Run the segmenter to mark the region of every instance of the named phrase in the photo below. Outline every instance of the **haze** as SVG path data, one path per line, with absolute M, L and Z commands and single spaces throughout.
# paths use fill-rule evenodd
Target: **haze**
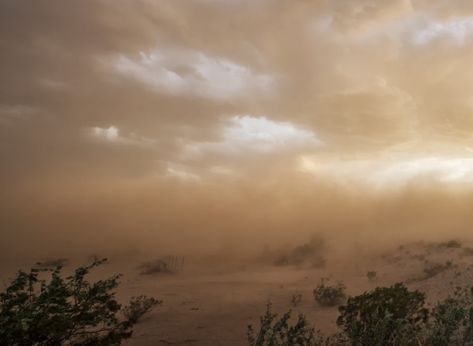
M 83 256 L 98 252 L 141 252 L 239 256 L 259 253 L 265 245 L 302 244 L 316 233 L 344 247 L 374 248 L 408 240 L 436 240 L 469 236 L 472 222 L 473 134 L 473 3 L 469 1 L 392 0 L 332 1 L 279 0 L 111 1 L 29 1 L 1 0 L 0 5 L 0 211 L 2 235 L 0 255 L 4 261 L 25 257 L 34 260 L 48 256 Z

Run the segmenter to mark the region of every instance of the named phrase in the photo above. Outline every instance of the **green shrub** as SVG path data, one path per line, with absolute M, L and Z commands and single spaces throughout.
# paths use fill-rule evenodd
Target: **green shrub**
M 352 345 L 418 345 L 424 325 L 428 318 L 428 310 L 424 307 L 425 295 L 418 291 L 409 291 L 401 282 L 389 287 L 382 287 L 355 297 L 350 297 L 345 306 L 339 307 L 340 315 L 336 322 L 343 330 Z
M 346 288 L 342 282 L 338 282 L 334 285 L 327 285 L 328 279 L 322 277 L 320 284 L 313 290 L 314 300 L 322 306 L 334 306 L 340 303 L 344 300 L 346 296 L 345 292 Z
M 291 310 L 283 314 L 281 318 L 277 319 L 277 314 L 272 313 L 271 308 L 271 303 L 268 303 L 266 311 L 264 315 L 260 317 L 260 327 L 258 332 L 256 334 L 252 324 L 248 326 L 247 336 L 249 345 L 254 346 L 314 346 L 323 345 L 323 340 L 319 333 L 312 327 L 307 322 L 304 315 L 299 314 L 297 321 L 292 325 L 290 324 L 291 314 Z
M 74 345 L 78 346 L 95 345 L 119 345 L 122 340 L 132 337 L 132 328 L 141 315 L 150 310 L 155 300 L 141 299 L 140 304 L 146 302 L 146 308 L 140 310 L 130 318 L 118 318 L 122 313 L 134 309 L 133 300 L 131 307 L 123 309 L 116 299 L 113 291 L 118 285 L 119 275 L 92 283 L 87 281 L 86 277 L 92 269 L 104 263 L 106 259 L 95 261 L 90 265 L 76 269 L 73 275 L 65 277 L 61 276 L 61 266 L 54 269 L 46 268 L 33 268 L 29 272 L 19 271 L 17 275 L 0 295 L 0 344 L 12 346 L 29 345 Z M 51 275 L 48 280 L 41 278 L 47 274 Z

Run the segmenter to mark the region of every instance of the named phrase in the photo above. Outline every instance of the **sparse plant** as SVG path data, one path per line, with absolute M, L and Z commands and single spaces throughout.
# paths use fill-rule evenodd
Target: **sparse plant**
M 346 295 L 345 293 L 346 289 L 345 285 L 341 282 L 337 282 L 337 283 L 333 285 L 329 285 L 328 282 L 329 280 L 326 278 L 322 278 L 320 284 L 313 290 L 314 300 L 322 306 L 334 306 L 340 303 L 345 299 Z
M 184 266 L 184 257 L 172 256 L 165 256 L 153 261 L 143 263 L 140 267 L 142 275 L 152 275 L 162 273 L 177 273 L 183 270 Z
M 129 305 L 123 308 L 123 313 L 127 320 L 133 323 L 137 323 L 141 317 L 153 309 L 157 305 L 163 304 L 161 303 L 163 302 L 152 297 L 148 297 L 143 295 L 136 297 L 132 297 L 129 303 Z
M 438 263 L 431 263 L 427 262 L 426 265 L 423 270 L 425 275 L 424 279 L 432 278 L 433 277 L 453 267 L 453 263 L 450 261 L 448 261 L 444 263 L 446 264 Z
M 45 260 L 44 260 L 37 263 L 37 265 L 38 267 L 49 268 L 63 267 L 70 261 L 66 258 L 50 258 Z
M 438 244 L 438 247 L 441 248 L 461 248 L 462 246 L 461 242 L 457 240 L 448 240 L 450 241 L 443 242 Z
M 375 271 L 368 271 L 366 275 L 369 281 L 373 282 L 377 280 L 377 272 Z
M 297 307 L 301 301 L 302 299 L 302 295 L 300 294 L 293 294 L 291 299 L 291 303 L 293 307 Z
M 264 315 L 260 317 L 260 328 L 256 333 L 252 325 L 248 325 L 247 336 L 249 346 L 314 346 L 323 345 L 323 339 L 319 332 L 309 325 L 304 315 L 300 313 L 295 324 L 290 325 L 291 314 L 291 310 L 287 311 L 278 319 L 278 315 L 272 312 L 271 307 L 271 303 L 268 303 L 266 311 Z
M 29 272 L 19 271 L 17 275 L 7 287 L 5 291 L 0 293 L 0 345 L 82 345 L 119 345 L 121 341 L 131 337 L 133 326 L 139 318 L 139 313 L 144 314 L 151 309 L 142 309 L 131 319 L 118 317 L 124 310 L 117 300 L 113 291 L 119 284 L 120 275 L 90 283 L 86 277 L 92 269 L 104 263 L 106 258 L 98 261 L 94 261 L 91 265 L 77 268 L 71 276 L 63 277 L 60 266 L 53 269 L 37 267 L 33 268 Z M 42 277 L 49 274 L 49 279 Z M 142 301 L 149 302 L 145 297 Z
M 145 275 L 153 275 L 161 273 L 171 273 L 173 272 L 167 262 L 163 260 L 155 260 L 155 261 L 143 263 L 140 267 L 141 270 L 140 274 Z
M 467 247 L 463 249 L 463 256 L 473 256 L 473 248 L 469 247 Z
M 318 237 L 313 237 L 310 242 L 296 247 L 290 251 L 285 251 L 282 253 L 280 253 L 274 262 L 274 264 L 279 266 L 290 265 L 294 265 L 298 266 L 304 264 L 309 265 L 315 268 L 321 268 L 325 266 L 326 262 L 325 258 L 323 256 L 323 251 L 325 247 L 325 244 L 322 238 Z

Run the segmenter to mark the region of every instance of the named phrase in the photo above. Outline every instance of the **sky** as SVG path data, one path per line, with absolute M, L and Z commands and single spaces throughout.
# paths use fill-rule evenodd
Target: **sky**
M 473 219 L 469 206 L 473 200 L 473 94 L 473 2 L 466 0 L 198 0 L 162 1 L 140 0 L 26 1 L 0 0 L 0 218 L 4 241 L 0 245 L 2 255 L 11 258 L 26 253 L 41 256 L 58 251 L 91 251 L 116 248 L 197 252 L 237 252 L 275 242 L 301 242 L 310 234 L 321 233 L 362 245 L 375 237 L 387 243 L 408 237 L 429 238 L 468 235 Z

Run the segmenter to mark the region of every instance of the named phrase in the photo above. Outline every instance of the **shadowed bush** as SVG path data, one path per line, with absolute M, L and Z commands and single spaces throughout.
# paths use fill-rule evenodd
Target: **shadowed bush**
M 425 295 L 418 291 L 409 291 L 401 282 L 389 287 L 382 287 L 355 297 L 350 297 L 345 305 L 339 308 L 340 314 L 336 323 L 341 327 L 352 345 L 419 345 L 421 333 L 429 315 L 428 310 L 424 307 Z
M 260 329 L 256 334 L 251 324 L 248 327 L 247 335 L 249 345 L 254 346 L 312 346 L 323 345 L 323 339 L 317 331 L 307 323 L 304 315 L 299 314 L 297 321 L 292 325 L 290 324 L 291 314 L 291 310 L 282 315 L 280 319 L 277 319 L 278 315 L 271 312 L 271 304 L 269 303 L 264 315 L 260 317 Z
M 150 298 L 143 295 L 136 297 L 134 297 L 130 300 L 129 305 L 123 308 L 123 313 L 127 320 L 133 323 L 137 323 L 143 315 L 153 309 L 157 305 L 159 305 L 163 302 L 154 298 Z
M 334 306 L 340 303 L 344 300 L 346 296 L 345 292 L 346 288 L 344 284 L 338 281 L 335 285 L 328 285 L 328 279 L 322 277 L 320 284 L 313 290 L 314 300 L 322 306 Z
M 424 278 L 422 279 L 428 279 L 433 277 L 441 273 L 454 267 L 451 261 L 447 261 L 445 264 L 439 263 L 427 263 L 423 271 L 424 273 Z
M 323 257 L 323 253 L 325 248 L 325 244 L 322 238 L 317 237 L 313 237 L 310 242 L 296 247 L 290 251 L 286 251 L 278 255 L 278 256 L 274 262 L 275 265 L 279 266 L 290 265 L 294 265 L 298 266 L 303 265 L 307 265 L 314 268 L 321 268 L 325 266 L 326 262 L 325 258 Z
M 47 259 L 43 261 L 37 263 L 38 268 L 39 267 L 48 268 L 64 267 L 69 261 L 68 259 L 64 258 L 53 258 L 51 259 Z
M 377 272 L 375 271 L 368 271 L 366 277 L 367 275 L 368 280 L 372 282 L 376 281 L 378 277 L 377 276 Z
M 33 268 L 29 272 L 19 271 L 17 275 L 8 286 L 4 292 L 0 293 L 0 345 L 74 345 L 78 346 L 95 345 L 119 345 L 123 339 L 131 338 L 133 326 L 143 314 L 147 312 L 155 305 L 155 299 L 143 297 L 137 301 L 132 300 L 130 307 L 123 308 L 117 301 L 113 290 L 117 288 L 120 275 L 115 276 L 92 283 L 87 281 L 86 277 L 92 269 L 104 263 L 106 259 L 95 261 L 90 265 L 76 269 L 73 275 L 65 277 L 61 276 L 61 266 L 54 269 L 42 268 Z M 127 315 L 128 311 L 135 311 L 124 318 L 118 318 L 122 315 Z M 40 277 L 48 274 L 51 277 L 47 280 Z M 136 303 L 141 309 L 135 309 Z

